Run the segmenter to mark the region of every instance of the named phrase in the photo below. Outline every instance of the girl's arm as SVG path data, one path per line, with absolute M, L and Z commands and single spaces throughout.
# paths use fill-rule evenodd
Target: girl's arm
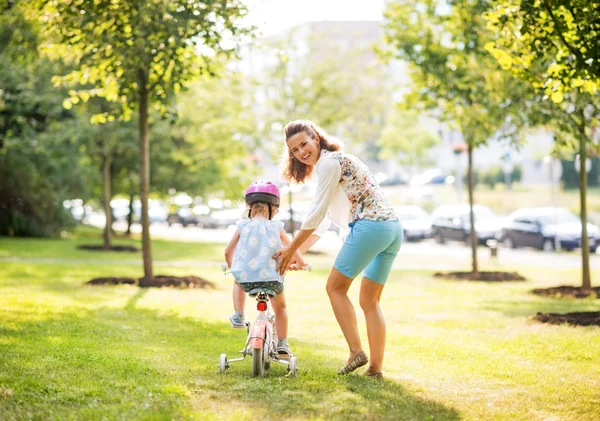
M 227 264 L 231 269 L 232 263 L 232 262 L 235 250 L 240 238 L 240 231 L 236 230 L 231 239 L 225 250 L 225 259 L 227 263 Z

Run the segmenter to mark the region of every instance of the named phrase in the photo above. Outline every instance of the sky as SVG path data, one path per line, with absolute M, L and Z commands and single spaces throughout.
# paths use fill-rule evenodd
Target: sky
M 246 0 L 249 10 L 249 22 L 258 27 L 262 35 L 266 36 L 281 32 L 286 29 L 310 21 L 345 21 L 368 20 L 383 20 L 384 0 Z

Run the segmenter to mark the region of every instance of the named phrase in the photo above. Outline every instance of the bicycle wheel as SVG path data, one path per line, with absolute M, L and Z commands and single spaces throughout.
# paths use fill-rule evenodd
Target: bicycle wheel
M 264 356 L 262 346 L 260 349 L 252 348 L 252 377 L 260 377 L 264 376 Z

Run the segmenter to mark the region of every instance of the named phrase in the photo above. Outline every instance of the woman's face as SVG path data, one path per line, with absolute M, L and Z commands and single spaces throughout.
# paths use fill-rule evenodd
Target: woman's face
M 309 166 L 316 165 L 320 155 L 320 146 L 316 140 L 309 136 L 306 132 L 302 131 L 290 137 L 287 141 L 288 148 L 296 159 L 304 164 Z

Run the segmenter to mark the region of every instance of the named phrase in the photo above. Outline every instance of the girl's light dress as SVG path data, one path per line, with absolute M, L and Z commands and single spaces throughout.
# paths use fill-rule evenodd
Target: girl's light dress
M 231 272 L 242 289 L 252 295 L 262 290 L 266 291 L 269 295 L 274 296 L 283 292 L 283 285 L 284 279 L 276 270 L 277 261 L 272 257 L 282 246 L 280 233 L 284 228 L 283 222 L 263 219 L 245 219 L 235 222 L 240 233 L 240 238 L 236 247 L 232 264 Z

